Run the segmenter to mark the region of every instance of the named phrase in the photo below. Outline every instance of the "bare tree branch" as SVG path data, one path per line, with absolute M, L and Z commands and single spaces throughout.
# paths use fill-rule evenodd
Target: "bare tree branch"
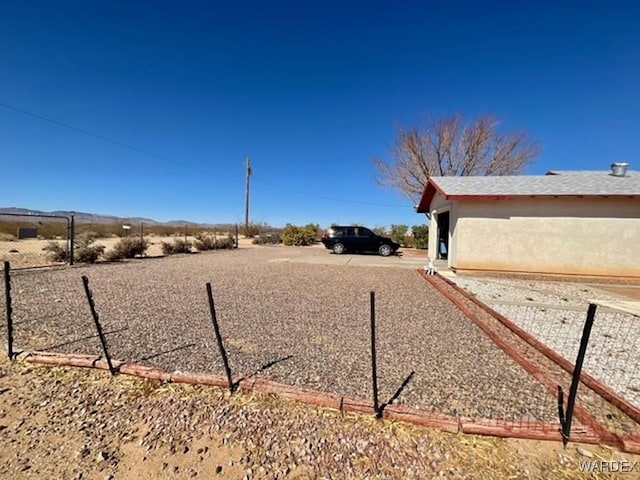
M 376 182 L 381 186 L 399 189 L 404 195 L 416 201 L 420 198 L 430 176 L 509 175 L 518 174 L 538 155 L 540 148 L 526 133 L 504 133 L 497 130 L 499 122 L 487 116 L 480 116 L 471 123 L 465 124 L 461 115 L 455 115 L 428 122 L 423 129 L 398 127 L 396 140 L 391 150 L 392 161 L 375 158 Z

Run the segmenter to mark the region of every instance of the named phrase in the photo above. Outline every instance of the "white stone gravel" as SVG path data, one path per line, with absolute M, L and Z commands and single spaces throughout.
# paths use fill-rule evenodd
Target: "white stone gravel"
M 621 298 L 588 285 L 566 282 L 459 275 L 450 278 L 461 287 L 471 293 L 574 364 L 576 360 L 589 303 L 601 300 L 615 301 Z M 632 403 L 640 408 L 640 317 L 617 310 L 598 307 L 583 367 L 585 371 L 611 388 Z
M 374 290 L 377 296 L 379 389 L 381 402 L 389 401 L 412 371 L 416 373 L 395 402 L 453 415 L 517 421 L 556 421 L 555 398 L 499 348 L 488 337 L 426 281 L 410 269 L 308 263 L 310 256 L 333 258 L 323 249 L 269 247 L 223 252 L 212 252 L 114 264 L 15 273 L 16 345 L 27 350 L 39 349 L 100 355 L 100 347 L 82 288 L 81 275 L 88 275 L 113 358 L 149 363 L 170 371 L 181 370 L 223 372 L 212 329 L 204 283 L 212 282 L 220 325 L 234 374 L 245 376 L 255 375 L 280 382 L 369 400 L 372 395 L 369 340 L 369 291 Z

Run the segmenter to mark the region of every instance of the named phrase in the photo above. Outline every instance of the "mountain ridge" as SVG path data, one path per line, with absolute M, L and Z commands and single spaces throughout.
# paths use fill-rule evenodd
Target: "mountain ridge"
M 124 223 L 136 224 L 143 223 L 149 225 L 180 226 L 188 225 L 199 226 L 215 226 L 212 224 L 206 224 L 182 220 L 172 220 L 165 222 L 159 222 L 150 218 L 140 217 L 123 217 L 112 215 L 73 211 L 75 223 L 92 223 L 101 224 Z M 57 210 L 53 211 L 46 211 L 16 207 L 0 207 L 0 215 L 5 214 L 22 217 L 41 216 L 43 215 L 69 217 L 72 211 Z

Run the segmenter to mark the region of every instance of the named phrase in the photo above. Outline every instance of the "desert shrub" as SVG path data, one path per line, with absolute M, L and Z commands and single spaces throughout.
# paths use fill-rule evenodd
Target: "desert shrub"
M 253 239 L 252 244 L 261 245 L 273 245 L 282 243 L 282 239 L 280 235 L 276 232 L 277 233 L 267 233 L 269 234 L 262 233 L 257 237 Z
M 175 238 L 172 243 L 166 242 L 161 242 L 162 251 L 164 255 L 170 255 L 180 253 L 191 253 L 192 242 L 187 241 L 183 238 Z
M 104 252 L 105 247 L 101 245 L 93 245 L 98 235 L 94 232 L 83 232 L 76 237 L 74 243 L 74 261 L 81 263 L 95 263 Z M 64 262 L 68 260 L 67 251 L 67 246 L 60 242 L 50 240 L 43 250 L 48 252 L 49 258 L 53 261 L 60 262 Z
M 261 233 L 276 230 L 276 229 L 265 222 L 260 222 L 258 223 L 250 223 L 247 227 L 241 225 L 238 232 L 246 238 L 253 238 Z M 231 229 L 228 230 L 231 231 Z
M 118 241 L 112 250 L 111 250 L 105 255 L 105 259 L 109 261 L 115 261 L 127 258 L 133 258 L 144 255 L 149 246 L 149 242 L 145 239 L 141 239 L 136 237 L 125 237 Z
M 216 244 L 215 248 L 218 249 L 232 249 L 235 247 L 235 243 L 233 237 L 229 235 L 230 236 L 218 238 L 216 240 Z
M 382 226 L 377 226 L 372 229 L 372 230 L 375 234 L 386 237 L 388 234 L 386 227 Z
M 13 242 L 17 240 L 16 236 L 14 235 L 13 234 L 0 232 L 0 241 L 4 241 Z
M 93 245 L 98 236 L 97 232 L 83 232 L 77 236 L 75 240 L 74 261 L 82 263 L 95 263 L 98 259 L 105 251 L 105 247 L 101 245 Z
M 408 231 L 408 225 L 391 225 L 391 233 L 390 235 L 391 239 L 400 244 L 403 245 L 403 243 Z
M 231 235 L 219 237 L 210 232 L 203 231 L 196 234 L 195 236 L 194 245 L 197 250 L 201 251 L 219 249 L 230 249 L 234 247 L 234 242 Z
M 323 233 L 323 229 L 321 228 L 319 224 L 315 224 L 312 223 L 308 224 L 303 228 L 308 232 L 309 236 L 313 235 L 314 242 L 319 241 L 322 237 Z
M 67 250 L 66 245 L 60 243 L 55 241 L 49 241 L 47 245 L 42 249 L 48 252 L 48 256 L 51 261 L 58 262 L 63 262 L 67 261 Z
M 412 227 L 412 234 L 415 241 L 415 246 L 420 249 L 424 249 L 428 248 L 429 229 L 428 225 L 416 225 Z
M 216 242 L 217 238 L 214 234 L 210 232 L 203 231 L 195 234 L 195 239 L 193 243 L 196 249 L 200 251 L 208 250 L 212 250 L 216 248 Z
M 91 245 L 89 246 L 82 247 L 74 250 L 74 261 L 82 263 L 95 263 L 104 252 L 106 247 L 102 245 Z
M 402 245 L 403 246 L 409 248 L 414 248 L 415 246 L 415 240 L 413 236 L 407 235 L 406 235 L 401 243 Z
M 285 246 L 306 246 L 311 245 L 316 242 L 318 234 L 318 230 L 317 226 L 313 224 L 309 224 L 303 227 L 287 224 L 284 230 L 282 239 Z
M 250 225 L 241 227 L 241 231 L 242 235 L 246 238 L 252 238 L 259 234 L 260 233 L 260 229 L 259 225 L 255 224 L 248 224 Z

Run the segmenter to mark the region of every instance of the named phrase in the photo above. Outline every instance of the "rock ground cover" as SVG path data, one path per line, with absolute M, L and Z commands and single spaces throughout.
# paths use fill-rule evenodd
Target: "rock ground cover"
M 16 346 L 20 349 L 102 354 L 79 277 L 87 275 L 113 358 L 151 364 L 168 371 L 182 370 L 224 373 L 213 335 L 205 288 L 206 281 L 213 285 L 218 317 L 234 375 L 254 375 L 283 383 L 359 398 L 371 399 L 369 332 L 369 291 L 376 291 L 380 402 L 391 400 L 410 373 L 416 372 L 394 402 L 452 415 L 524 422 L 535 421 L 556 422 L 556 399 L 413 270 L 295 263 L 297 257 L 330 255 L 322 249 L 268 247 L 100 265 L 18 272 L 13 277 Z M 283 255 L 291 261 L 277 262 Z

